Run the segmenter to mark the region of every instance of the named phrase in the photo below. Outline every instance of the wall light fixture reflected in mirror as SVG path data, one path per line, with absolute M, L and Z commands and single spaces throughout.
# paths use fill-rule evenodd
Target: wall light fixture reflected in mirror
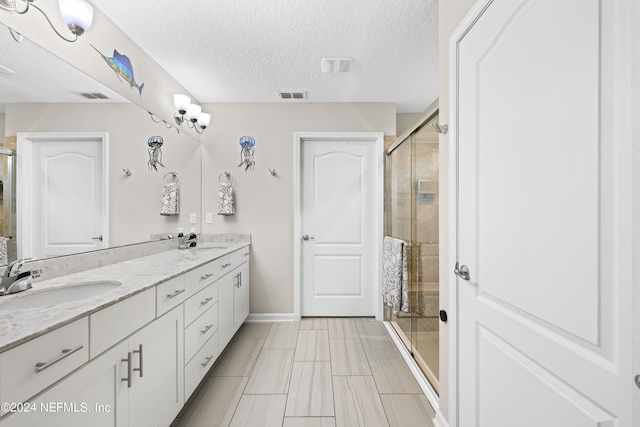
M 60 33 L 54 26 L 50 19 L 44 11 L 34 4 L 34 0 L 28 0 L 23 2 L 27 5 L 23 10 L 19 10 L 15 0 L 2 0 L 2 8 L 14 11 L 19 14 L 26 14 L 32 7 L 42 13 L 53 30 L 59 37 L 68 42 L 75 42 L 83 33 L 89 29 L 92 24 L 94 11 L 92 6 L 84 0 L 58 0 L 59 8 L 62 18 L 75 38 L 69 39 Z
M 207 113 L 203 113 L 200 106 L 196 104 L 192 104 L 190 96 L 179 94 L 174 94 L 174 102 L 177 112 L 174 116 L 177 124 L 181 125 L 186 121 L 188 128 L 194 128 L 198 133 L 202 134 L 211 121 L 211 115 Z

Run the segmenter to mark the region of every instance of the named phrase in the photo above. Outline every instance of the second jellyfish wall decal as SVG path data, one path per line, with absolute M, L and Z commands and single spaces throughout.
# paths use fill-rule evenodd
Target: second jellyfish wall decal
M 253 157 L 255 152 L 255 139 L 250 136 L 242 136 L 239 142 L 241 146 L 241 162 L 238 167 L 244 166 L 246 171 L 254 168 L 255 162 Z

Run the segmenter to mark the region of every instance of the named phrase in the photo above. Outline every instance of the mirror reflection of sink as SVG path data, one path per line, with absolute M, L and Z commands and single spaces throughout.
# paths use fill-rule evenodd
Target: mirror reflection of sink
M 5 302 L 0 298 L 0 310 L 11 310 L 42 307 L 49 306 L 96 296 L 115 289 L 119 287 L 121 283 L 117 281 L 95 281 L 91 282 L 85 282 L 64 286 L 47 289 L 26 291 Z

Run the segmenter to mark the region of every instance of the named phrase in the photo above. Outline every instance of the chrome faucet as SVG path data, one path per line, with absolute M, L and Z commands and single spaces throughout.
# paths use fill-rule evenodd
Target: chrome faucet
M 179 244 L 178 249 L 186 249 L 194 247 L 196 247 L 197 241 L 198 238 L 196 234 L 192 232 L 193 233 L 189 233 L 184 236 L 179 238 Z
M 0 296 L 7 295 L 27 290 L 32 287 L 31 281 L 32 275 L 32 271 L 22 271 L 25 261 L 23 258 L 10 263 L 7 267 L 0 283 Z

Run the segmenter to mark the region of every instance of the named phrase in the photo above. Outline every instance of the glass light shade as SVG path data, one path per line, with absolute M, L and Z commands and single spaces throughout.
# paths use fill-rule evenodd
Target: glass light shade
M 63 20 L 74 33 L 74 28 L 80 28 L 79 34 L 89 29 L 92 24 L 94 11 L 92 6 L 83 0 L 59 0 L 59 8 Z
M 174 100 L 175 108 L 181 113 L 179 114 L 184 114 L 187 110 L 191 104 L 191 99 L 189 96 L 181 94 L 175 94 L 174 96 Z
M 197 123 L 200 127 L 204 129 L 205 128 L 209 125 L 211 119 L 211 115 L 207 113 L 202 113 L 199 117 L 197 121 Z
M 186 112 L 186 117 L 192 121 L 197 121 L 201 113 L 201 106 L 200 106 L 196 104 L 190 104 Z

